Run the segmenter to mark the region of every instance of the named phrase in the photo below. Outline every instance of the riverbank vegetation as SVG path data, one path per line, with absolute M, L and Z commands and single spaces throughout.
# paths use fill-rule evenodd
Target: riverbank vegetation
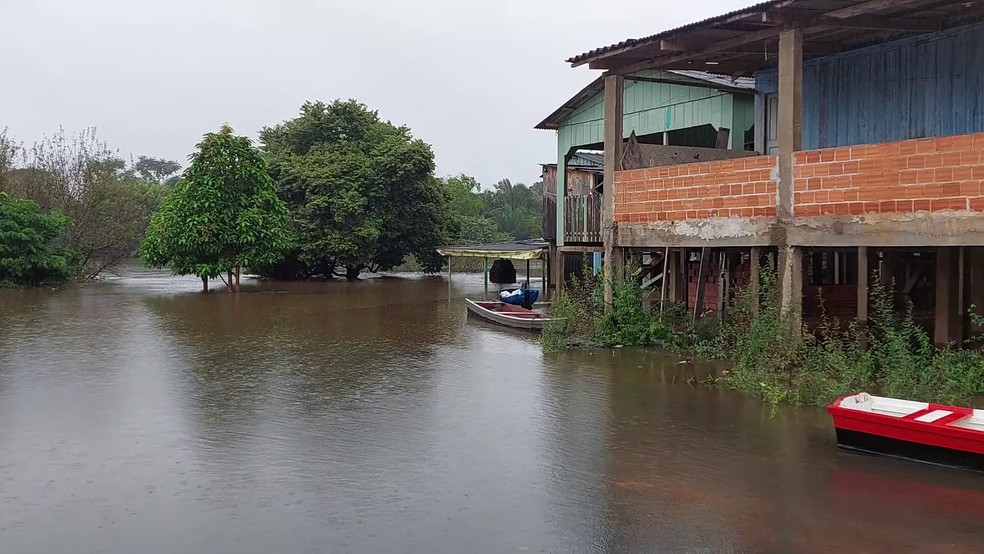
M 789 335 L 789 314 L 780 310 L 775 275 L 763 272 L 760 298 L 755 298 L 746 290 L 738 291 L 722 318 L 712 315 L 694 321 L 683 306 L 672 306 L 647 312 L 643 293 L 636 280 L 620 275 L 615 277 L 612 309 L 605 315 L 599 281 L 579 282 L 555 299 L 552 311 L 565 320 L 547 327 L 541 341 L 546 352 L 586 346 L 621 346 L 656 347 L 702 357 L 730 360 L 730 370 L 709 378 L 707 382 L 749 393 L 771 404 L 826 405 L 839 396 L 862 390 L 921 401 L 968 405 L 984 393 L 984 352 L 969 345 L 935 348 L 926 330 L 914 321 L 911 309 L 897 311 L 891 295 L 884 287 L 871 287 L 869 323 L 865 329 L 857 323 L 824 317 L 798 337 Z
M 37 214 L 58 222 L 56 232 L 46 226 L 45 235 L 53 231 L 52 246 L 56 251 L 57 269 L 45 275 L 41 281 L 48 283 L 71 279 L 90 279 L 112 270 L 125 259 L 134 255 L 144 235 L 151 215 L 175 181 L 180 165 L 173 161 L 143 156 L 127 161 L 98 140 L 94 130 L 89 129 L 76 136 L 68 136 L 62 130 L 29 146 L 19 143 L 4 130 L 0 132 L 0 192 L 8 194 L 7 208 L 23 212 L 26 205 L 9 199 L 28 200 L 36 206 Z M 34 263 L 23 256 L 24 251 L 9 248 L 0 257 L 0 265 L 26 267 Z M 27 285 L 38 284 L 33 278 L 26 281 L 8 277 L 7 284 Z

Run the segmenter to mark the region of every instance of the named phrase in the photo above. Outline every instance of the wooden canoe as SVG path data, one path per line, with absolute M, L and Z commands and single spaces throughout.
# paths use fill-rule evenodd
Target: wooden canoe
M 556 320 L 541 311 L 531 310 L 518 306 L 496 301 L 476 301 L 469 299 L 465 299 L 468 311 L 487 320 L 506 326 L 514 328 L 535 331 L 541 331 L 547 323 Z

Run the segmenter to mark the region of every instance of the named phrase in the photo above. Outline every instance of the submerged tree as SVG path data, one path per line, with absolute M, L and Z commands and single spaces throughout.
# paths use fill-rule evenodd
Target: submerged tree
M 250 268 L 276 262 L 289 243 L 287 207 L 278 197 L 263 157 L 248 138 L 234 135 L 231 127 L 223 126 L 219 133 L 207 133 L 191 158 L 191 164 L 152 218 L 146 237 L 140 249 L 141 259 L 150 266 L 169 268 L 178 275 L 194 274 L 202 279 L 204 290 L 208 291 L 208 279 L 226 273 L 229 291 L 238 291 L 242 267 Z
M 319 275 L 332 276 L 337 268 L 342 268 L 347 279 L 356 279 L 362 270 L 377 271 L 388 270 L 402 263 L 407 255 L 414 255 L 426 270 L 437 271 L 443 262 L 434 249 L 447 241 L 451 223 L 447 216 L 447 194 L 441 183 L 433 177 L 434 157 L 429 145 L 413 137 L 408 128 L 380 120 L 378 113 L 357 102 L 337 100 L 329 104 L 317 102 L 303 104 L 299 117 L 261 131 L 260 139 L 271 160 L 271 170 L 281 196 L 291 209 L 296 241 L 282 262 L 265 268 L 262 273 L 281 278 L 306 278 Z

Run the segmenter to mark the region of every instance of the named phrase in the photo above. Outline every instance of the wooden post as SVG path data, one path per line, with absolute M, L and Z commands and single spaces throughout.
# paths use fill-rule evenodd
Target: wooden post
M 934 342 L 939 346 L 949 344 L 950 334 L 949 324 L 950 320 L 949 305 L 949 298 L 952 291 L 950 285 L 951 275 L 950 268 L 952 256 L 950 249 L 946 247 L 937 248 L 935 277 L 936 281 L 935 297 Z
M 489 277 L 488 258 L 483 256 L 483 267 L 484 289 L 484 299 L 488 301 L 488 291 Z
M 803 286 L 803 255 L 802 248 L 793 246 L 780 247 L 779 258 L 780 296 L 780 304 L 782 312 L 790 316 L 790 332 L 793 337 L 800 337 L 802 333 L 802 308 Z
M 862 246 L 857 248 L 857 317 L 861 333 L 862 348 L 866 348 L 866 333 L 868 322 L 869 287 L 868 284 L 869 277 L 868 254 L 868 247 Z
M 701 256 L 699 268 L 695 302 L 693 309 L 693 319 L 695 322 L 704 310 L 704 297 L 707 277 L 710 271 L 711 259 L 711 249 L 706 247 L 701 249 Z
M 793 160 L 794 152 L 802 150 L 802 123 L 803 33 L 801 29 L 786 29 L 780 33 L 779 48 L 778 134 L 779 150 L 778 217 L 780 221 L 791 221 L 793 215 L 794 165 Z
M 556 180 L 556 221 L 555 246 L 563 246 L 565 243 L 565 234 L 566 226 L 565 219 L 567 183 L 567 170 L 566 166 L 570 152 L 563 150 L 558 146 L 558 155 Z
M 958 247 L 944 247 L 936 248 L 936 316 L 934 334 L 934 341 L 938 347 L 952 343 L 961 344 L 963 337 L 963 319 L 960 304 L 961 297 L 960 288 L 963 284 L 960 250 Z
M 760 281 L 761 279 L 761 268 L 760 264 L 761 256 L 761 249 L 758 247 L 751 247 L 750 252 L 749 281 L 749 295 L 752 303 L 751 307 L 753 315 L 758 315 L 760 309 L 761 289 Z
M 604 183 L 602 203 L 602 239 L 605 251 L 604 267 L 604 309 L 607 314 L 611 309 L 613 298 L 612 284 L 615 272 L 621 270 L 622 262 L 616 242 L 616 232 L 614 218 L 614 200 L 615 176 L 621 156 L 623 133 L 623 106 L 624 78 L 619 75 L 605 76 L 604 99 Z
M 448 255 L 448 285 L 449 299 L 451 295 L 452 286 L 451 288 L 452 263 L 452 257 Z
M 661 283 L 660 314 L 663 313 L 667 297 L 668 282 L 671 274 L 670 249 L 671 248 L 667 247 L 664 249 L 663 262 L 663 267 Z
M 554 270 L 553 269 L 554 277 L 557 281 L 554 285 L 554 289 L 559 295 L 564 289 L 564 253 L 557 249 L 553 262 Z
M 549 300 L 549 294 L 547 284 L 547 264 L 545 259 L 541 256 L 540 260 L 541 264 L 541 292 L 544 297 L 544 301 Z
M 967 314 L 968 308 L 966 288 L 967 278 L 967 247 L 959 247 L 958 254 L 957 277 L 957 291 L 955 308 L 952 323 L 954 326 L 953 334 L 959 347 L 963 347 L 964 340 L 966 337 L 965 330 L 967 326 L 965 323 L 968 319 Z
M 980 317 L 984 314 L 984 247 L 968 247 L 966 255 L 967 281 L 967 308 Z M 984 328 L 968 322 L 967 335 L 975 337 L 984 335 Z M 980 347 L 979 341 L 973 346 Z

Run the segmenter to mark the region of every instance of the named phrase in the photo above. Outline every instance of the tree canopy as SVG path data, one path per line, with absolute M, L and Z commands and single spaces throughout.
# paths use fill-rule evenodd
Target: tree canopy
M 500 180 L 491 190 L 483 190 L 479 182 L 472 177 L 461 174 L 441 180 L 450 198 L 450 220 L 455 231 L 452 241 L 456 244 L 479 244 L 538 238 L 541 234 L 542 204 L 542 183 L 530 187 L 520 183 L 514 184 L 507 179 Z
M 207 279 L 227 273 L 229 289 L 237 291 L 241 267 L 252 268 L 276 262 L 289 243 L 287 206 L 278 197 L 263 156 L 246 137 L 234 135 L 230 127 L 224 125 L 219 132 L 206 134 L 192 156 L 190 165 L 151 220 L 146 237 L 140 249 L 140 256 L 149 266 L 168 267 L 176 274 L 192 274 L 200 276 L 207 291 Z
M 385 271 L 400 264 L 411 254 L 429 271 L 439 270 L 442 261 L 434 249 L 446 242 L 453 230 L 447 214 L 448 196 L 440 181 L 434 178 L 434 155 L 429 145 L 413 137 L 409 129 L 380 119 L 378 113 L 355 101 L 336 100 L 330 103 L 308 102 L 302 106 L 298 117 L 260 131 L 260 140 L 271 161 L 271 171 L 281 196 L 290 208 L 296 241 L 282 262 L 264 269 L 264 273 L 281 278 L 306 278 L 319 275 L 331 276 L 337 268 L 344 268 L 345 276 L 353 280 L 362 270 Z
M 8 193 L 0 192 L 0 286 L 31 286 L 64 280 L 68 276 L 71 253 L 60 241 L 62 230 L 70 225 L 69 219 L 60 213 L 42 213 L 37 204 L 28 200 L 11 197 Z

